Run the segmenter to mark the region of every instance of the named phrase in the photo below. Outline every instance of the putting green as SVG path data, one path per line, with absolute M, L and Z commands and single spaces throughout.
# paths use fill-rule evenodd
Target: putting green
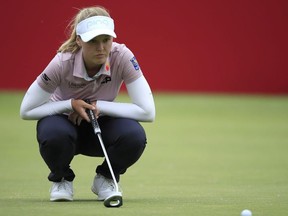
M 99 158 L 91 158 L 83 156 L 76 156 L 71 165 L 77 175 L 74 182 L 75 194 L 75 201 L 54 203 L 49 202 L 49 194 L 50 182 L 47 181 L 48 169 L 40 157 L 36 140 L 35 121 L 24 121 L 19 118 L 19 107 L 23 96 L 23 92 L 1 92 L 0 97 L 1 108 L 0 117 L 1 144 L 0 159 L 0 209 L 1 215 L 18 216 L 39 215 L 43 216 L 60 215 L 64 216 L 93 215 L 141 216 L 148 215 L 177 215 L 226 216 L 239 215 L 243 209 L 251 209 L 254 216 L 286 216 L 288 211 L 288 156 L 288 97 L 229 95 L 159 94 L 155 94 L 155 100 L 157 112 L 156 121 L 152 123 L 142 123 L 146 130 L 148 141 L 147 147 L 141 159 L 133 166 L 127 172 L 121 179 L 121 187 L 123 191 L 123 206 L 119 208 L 105 208 L 102 202 L 98 202 L 90 190 L 95 168 L 103 160 Z M 128 100 L 126 95 L 121 95 L 119 100 L 124 101 Z

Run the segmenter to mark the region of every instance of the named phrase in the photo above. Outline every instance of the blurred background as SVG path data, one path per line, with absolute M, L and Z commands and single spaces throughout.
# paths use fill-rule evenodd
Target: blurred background
M 101 5 L 107 8 L 115 21 L 117 37 L 116 42 L 125 43 L 134 53 L 154 92 L 160 91 L 171 92 L 228 93 L 288 94 L 288 66 L 287 61 L 288 39 L 288 0 L 180 0 L 173 2 L 147 0 L 143 1 L 121 0 L 100 1 L 90 0 L 77 0 L 37 1 L 25 0 L 27 1 L 5 1 L 1 3 L 1 40 L 2 44 L 1 61 L 2 69 L 0 83 L 0 90 L 26 90 L 34 80 L 43 70 L 55 54 L 58 48 L 68 35 L 67 25 L 79 8 L 95 5 Z

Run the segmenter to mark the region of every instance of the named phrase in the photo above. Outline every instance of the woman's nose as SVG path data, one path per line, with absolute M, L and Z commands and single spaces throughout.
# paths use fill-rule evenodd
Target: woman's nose
M 103 50 L 104 48 L 104 44 L 100 42 L 96 44 L 96 50 Z

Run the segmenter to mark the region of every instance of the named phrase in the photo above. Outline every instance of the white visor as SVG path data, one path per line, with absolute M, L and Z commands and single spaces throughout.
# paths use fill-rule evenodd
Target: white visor
M 88 42 L 89 41 L 95 37 L 101 35 L 109 35 L 115 38 L 116 38 L 116 35 L 114 31 L 114 22 L 112 18 L 105 16 L 95 16 L 88 18 L 78 23 L 78 24 L 76 28 L 76 34 L 79 35 L 84 42 Z

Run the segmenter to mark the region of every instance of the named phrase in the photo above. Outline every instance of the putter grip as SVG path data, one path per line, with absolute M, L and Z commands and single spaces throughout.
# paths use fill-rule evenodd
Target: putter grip
M 87 109 L 86 108 L 86 113 L 87 113 L 90 120 L 95 133 L 96 134 L 102 133 L 101 132 L 98 122 L 94 113 L 93 110 Z M 87 104 L 88 103 L 91 104 L 90 101 L 91 100 L 85 100 Z

